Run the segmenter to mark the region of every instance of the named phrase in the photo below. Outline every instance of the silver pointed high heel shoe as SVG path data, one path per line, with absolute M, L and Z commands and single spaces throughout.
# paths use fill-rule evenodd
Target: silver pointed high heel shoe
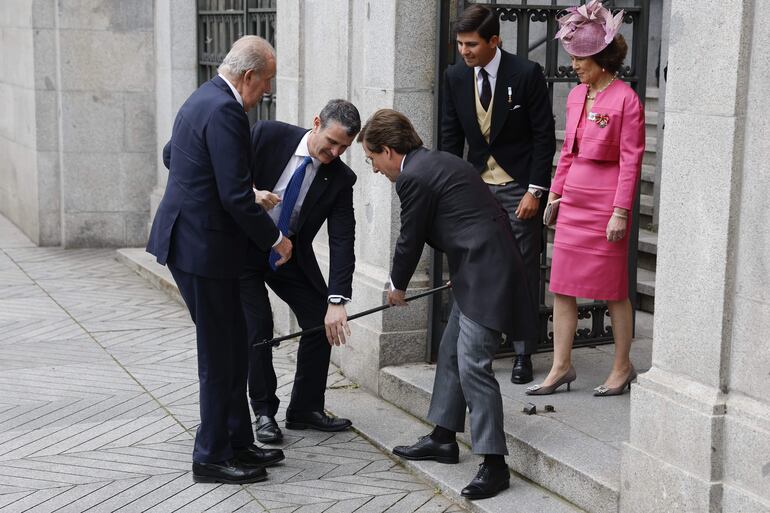
M 612 388 L 608 387 L 604 384 L 594 388 L 594 392 L 593 395 L 599 397 L 622 395 L 625 392 L 626 386 L 630 392 L 631 382 L 637 378 L 637 373 L 632 365 L 628 378 L 621 386 Z
M 570 366 L 569 370 L 561 377 L 557 381 L 550 385 L 544 386 L 541 384 L 528 387 L 525 392 L 526 395 L 549 395 L 554 393 L 561 385 L 566 384 L 567 386 L 567 391 L 570 391 L 572 382 L 576 379 L 576 372 L 573 366 Z

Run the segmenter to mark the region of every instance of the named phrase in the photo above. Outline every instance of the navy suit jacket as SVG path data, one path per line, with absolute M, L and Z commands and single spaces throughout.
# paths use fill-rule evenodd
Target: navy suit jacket
M 440 149 L 462 157 L 466 139 L 468 144 L 468 160 L 481 173 L 491 153 L 499 165 L 514 179 L 525 187 L 531 184 L 549 188 L 555 148 L 554 118 L 545 80 L 539 65 L 501 50 L 502 54 L 493 95 L 492 114 L 489 144 L 483 137 L 477 119 L 474 88 L 477 87 L 473 68 L 466 65 L 462 60 L 447 69 L 445 76 L 445 87 L 441 129 Z
M 355 173 L 338 158 L 327 164 L 321 165 L 303 201 L 294 237 L 293 257 L 302 271 L 318 291 L 324 295 L 341 295 L 348 298 L 352 297 L 352 280 L 355 264 L 354 250 L 355 222 L 353 203 L 353 186 L 356 181 Z M 260 190 L 273 190 L 282 173 L 308 129 L 276 121 L 263 121 L 255 124 L 251 131 L 251 143 L 255 159 L 252 164 L 254 187 Z M 315 256 L 312 245 L 314 239 L 324 222 L 327 223 L 330 257 L 329 282 L 327 287 Z
M 243 107 L 237 102 L 227 84 L 219 77 L 215 77 L 196 90 L 180 108 L 173 127 L 171 139 L 164 150 L 164 162 L 169 169 L 168 182 L 151 228 L 147 249 L 162 264 L 170 264 L 184 272 L 210 278 L 234 279 L 238 277 L 246 256 L 249 238 L 262 250 L 268 250 L 277 239 L 279 232 L 265 211 L 255 203 L 251 183 L 251 151 L 249 145 L 249 123 Z

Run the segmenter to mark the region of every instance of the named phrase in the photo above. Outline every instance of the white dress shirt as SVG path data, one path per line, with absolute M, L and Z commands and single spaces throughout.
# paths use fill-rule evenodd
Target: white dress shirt
M 310 156 L 308 148 L 308 139 L 311 132 L 309 130 L 303 137 L 295 150 L 294 154 L 289 160 L 276 184 L 273 189 L 272 192 L 283 199 L 287 187 L 295 171 L 306 157 Z M 288 236 L 293 235 L 296 231 L 299 214 L 303 203 L 309 189 L 317 173 L 320 162 L 319 160 L 311 157 L 312 161 L 305 167 L 305 175 L 290 219 Z M 268 213 L 277 226 L 283 206 L 281 202 L 274 207 Z

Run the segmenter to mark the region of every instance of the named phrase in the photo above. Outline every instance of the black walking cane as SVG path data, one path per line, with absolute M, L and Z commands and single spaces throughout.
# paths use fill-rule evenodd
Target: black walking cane
M 251 347 L 258 347 L 266 345 L 277 347 L 283 341 L 325 330 L 325 326 L 321 325 L 316 327 L 271 339 L 267 339 L 254 343 Z M 405 298 L 406 302 L 429 296 L 452 287 L 450 282 L 445 285 L 431 289 L 421 293 Z M 392 305 L 387 304 L 354 314 L 348 317 L 348 321 L 363 317 L 370 314 L 390 308 Z

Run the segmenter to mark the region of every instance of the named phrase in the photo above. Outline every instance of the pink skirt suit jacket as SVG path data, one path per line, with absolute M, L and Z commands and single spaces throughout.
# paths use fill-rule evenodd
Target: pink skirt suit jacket
M 606 228 L 615 206 L 632 211 L 645 147 L 645 127 L 643 107 L 636 93 L 622 80 L 614 80 L 605 90 L 597 94 L 590 113 L 584 111 L 588 85 L 580 84 L 570 92 L 567 101 L 565 138 L 550 191 L 562 196 L 557 217 L 550 281 L 550 292 L 576 297 L 609 300 L 621 300 L 628 297 L 628 229 L 624 238 L 615 242 L 606 241 Z M 630 214 L 627 224 L 630 229 Z

